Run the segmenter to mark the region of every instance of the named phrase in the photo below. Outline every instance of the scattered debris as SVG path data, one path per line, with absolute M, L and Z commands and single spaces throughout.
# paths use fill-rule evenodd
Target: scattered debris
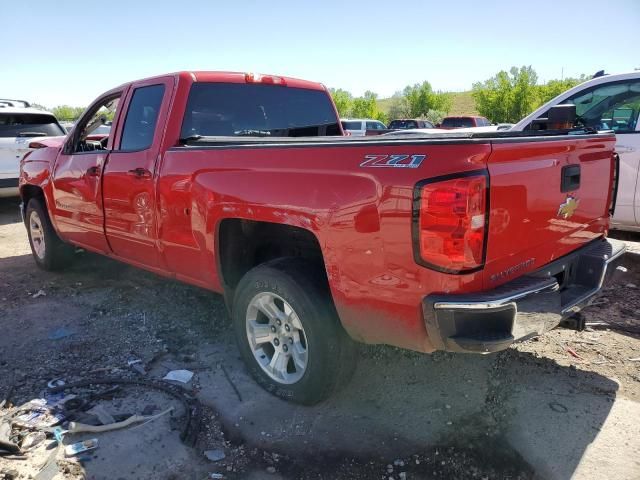
M 194 373 L 188 370 L 174 370 L 167 373 L 163 379 L 169 381 L 176 381 L 182 383 L 188 383 L 193 377 Z
M 125 420 L 113 423 L 100 425 L 89 425 L 70 421 L 68 429 L 69 433 L 79 433 L 83 432 L 100 433 L 124 428 L 134 424 L 143 422 L 147 423 L 167 414 L 173 410 L 173 408 L 169 408 L 163 412 L 149 417 L 137 415 L 133 415 Z
M 49 337 L 48 335 L 49 340 L 58 340 L 72 336 L 76 334 L 74 330 L 66 328 L 67 327 L 62 327 L 57 329 L 50 332 Z
M 65 456 L 73 456 L 97 448 L 98 444 L 98 439 L 94 438 L 92 439 L 84 440 L 84 441 L 72 444 L 65 447 Z
M 216 449 L 212 450 L 208 450 L 204 452 L 204 454 L 207 458 L 208 459 L 213 462 L 217 462 L 222 460 L 227 457 L 226 456 L 223 450 L 219 449 Z
M 640 357 L 636 357 L 638 358 L 629 358 L 629 361 L 634 362 L 640 362 Z
M 558 402 L 551 402 L 547 405 L 554 411 L 560 413 L 566 413 L 568 412 L 568 408 L 562 404 Z
M 237 396 L 240 402 L 244 401 L 237 387 L 234 382 L 233 382 L 224 365 L 225 364 L 220 364 L 221 369 L 227 380 L 233 389 Z
M 32 295 L 32 298 L 38 298 L 42 296 L 46 296 L 46 292 L 44 290 L 40 289 L 38 292 Z

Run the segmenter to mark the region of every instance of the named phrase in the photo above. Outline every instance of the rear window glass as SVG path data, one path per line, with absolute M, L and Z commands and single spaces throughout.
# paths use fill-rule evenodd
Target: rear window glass
M 337 135 L 342 135 L 334 108 L 327 93 L 323 91 L 262 84 L 197 83 L 191 87 L 182 127 L 181 138 L 186 139 L 193 136 L 265 136 L 288 137 Z
M 465 128 L 474 127 L 473 119 L 465 117 L 448 117 L 443 120 L 441 125 L 442 127 L 457 128 Z
M 362 126 L 362 122 L 356 121 L 341 121 L 342 125 L 344 129 L 349 130 L 361 130 Z
M 389 129 L 411 129 L 418 128 L 417 122 L 416 122 L 412 120 L 394 120 L 389 124 Z
M 26 137 L 49 136 L 58 136 L 66 134 L 57 122 L 54 116 L 43 114 L 28 114 L 24 113 L 18 114 L 0 112 L 0 137 L 6 138 L 9 137 Z

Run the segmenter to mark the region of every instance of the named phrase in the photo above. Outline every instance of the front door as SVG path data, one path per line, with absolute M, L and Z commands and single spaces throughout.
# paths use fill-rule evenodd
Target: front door
M 108 253 L 109 249 L 104 232 L 104 219 L 101 192 L 101 181 L 102 167 L 107 161 L 112 143 L 111 133 L 95 134 L 98 129 L 107 130 L 116 126 L 119 113 L 119 101 L 125 90 L 116 90 L 106 94 L 94 103 L 79 120 L 64 145 L 53 170 L 52 179 L 54 205 L 50 207 L 58 231 L 73 243 L 93 251 Z
M 173 78 L 146 80 L 133 85 L 126 99 L 123 117 L 123 126 L 115 138 L 116 146 L 110 155 L 104 168 L 103 179 L 103 197 L 105 216 L 105 233 L 112 251 L 118 256 L 138 265 L 154 269 L 164 269 L 161 263 L 157 243 L 158 236 L 155 188 L 156 182 L 156 161 L 159 155 L 168 109 L 169 100 L 173 90 L 174 83 Z

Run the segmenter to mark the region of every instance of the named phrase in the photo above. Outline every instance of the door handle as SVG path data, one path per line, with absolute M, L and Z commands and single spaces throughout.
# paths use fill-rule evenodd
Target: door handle
M 97 166 L 92 166 L 87 169 L 86 174 L 87 176 L 96 177 L 100 175 L 100 168 Z
M 128 171 L 128 175 L 134 176 L 137 178 L 151 178 L 152 174 L 149 170 L 144 168 L 139 167 Z
M 581 170 L 580 165 L 573 164 L 571 165 L 566 165 L 562 167 L 561 174 L 561 192 L 565 193 L 570 192 L 577 190 L 580 186 Z

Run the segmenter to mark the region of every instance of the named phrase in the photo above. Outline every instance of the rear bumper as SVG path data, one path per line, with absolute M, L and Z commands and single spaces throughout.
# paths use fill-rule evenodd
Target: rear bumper
M 557 326 L 561 321 L 576 312 L 587 303 L 592 296 L 599 292 L 625 250 L 624 242 L 608 239 L 599 239 L 547 265 L 541 269 L 502 285 L 494 290 L 470 294 L 450 295 L 429 295 L 423 299 L 423 313 L 429 338 L 435 349 L 457 352 L 488 353 L 506 349 L 514 342 L 538 335 Z

